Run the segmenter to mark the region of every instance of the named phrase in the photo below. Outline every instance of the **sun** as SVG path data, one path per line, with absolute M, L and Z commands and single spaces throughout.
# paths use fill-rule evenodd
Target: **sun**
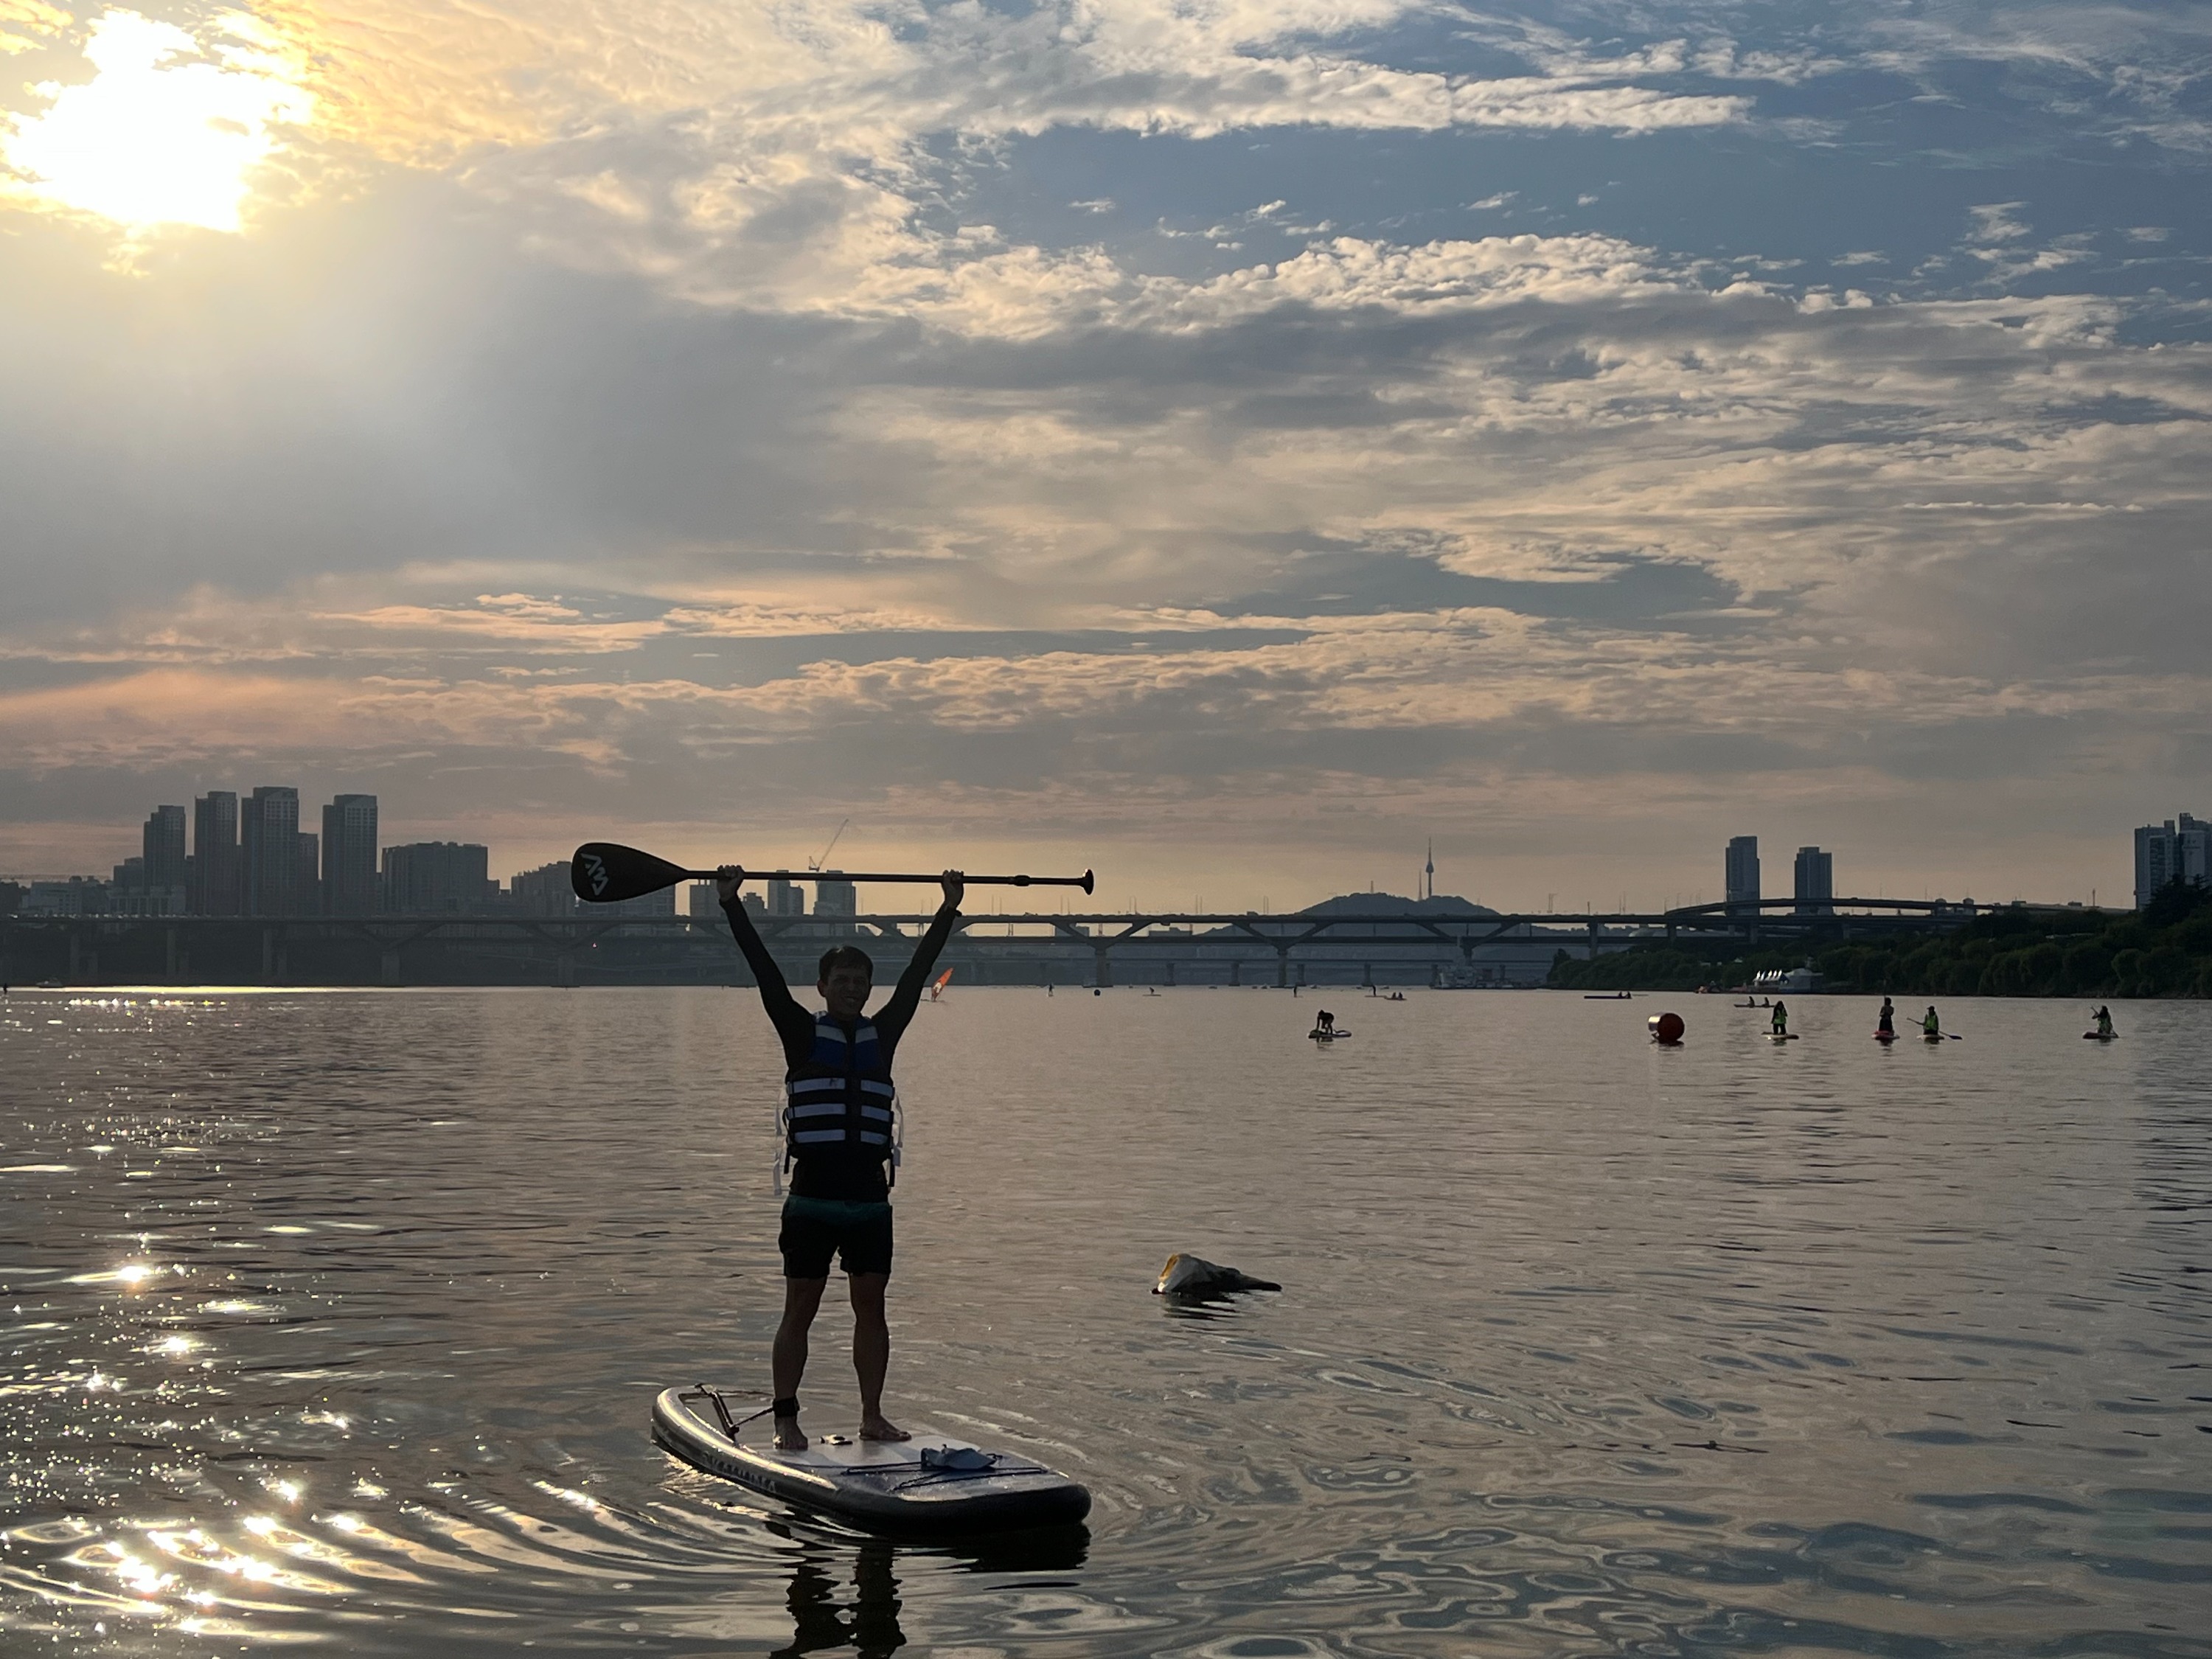
M 283 126 L 304 124 L 313 114 L 313 99 L 291 76 L 291 66 L 256 19 L 232 13 L 215 20 L 204 41 L 173 25 L 125 10 L 109 10 L 93 24 L 82 50 L 96 73 L 82 84 L 45 83 L 33 89 L 49 101 L 41 112 L 0 123 L 0 155 L 11 175 L 6 192 L 21 204 L 98 216 L 136 234 L 173 225 L 239 232 L 254 170 L 271 155 Z

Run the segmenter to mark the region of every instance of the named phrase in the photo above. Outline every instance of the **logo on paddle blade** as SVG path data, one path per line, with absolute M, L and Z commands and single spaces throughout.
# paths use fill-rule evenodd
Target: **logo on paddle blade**
M 583 854 L 588 881 L 594 896 L 604 894 L 609 884 L 609 878 L 603 860 L 596 854 Z

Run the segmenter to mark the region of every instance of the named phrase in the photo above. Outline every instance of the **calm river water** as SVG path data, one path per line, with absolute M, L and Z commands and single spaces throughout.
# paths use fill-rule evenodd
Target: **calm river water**
M 922 1012 L 902 1060 L 910 1153 L 899 1193 L 892 1414 L 1035 1454 L 1093 1487 L 1088 1535 L 1036 1548 L 892 1547 L 758 1503 L 661 1455 L 647 1437 L 653 1392 L 702 1377 L 761 1394 L 779 1291 L 769 1180 L 777 1061 L 751 993 L 708 989 L 14 995 L 0 1005 L 0 1310 L 8 1310 L 0 1651 L 193 1655 L 313 1642 L 344 1655 L 913 1653 L 1034 1656 L 2212 1655 L 2212 1006 L 2123 1005 L 2119 1043 L 2084 1043 L 2076 1006 L 1977 1000 L 1946 1006 L 1962 1042 L 1874 1044 L 1869 1002 L 1806 997 L 1785 1046 L 1722 999 L 1414 992 L 1401 1004 L 1327 994 L 1354 1037 L 1328 1050 L 1306 1041 L 1312 993 L 958 990 Z M 1147 1294 L 1170 1250 L 1237 1264 L 1287 1287 L 1194 1316 Z M 805 1395 L 815 1432 L 853 1426 L 845 1316 L 826 1311 Z M 1656 1048 L 1643 1021 L 1662 1006 L 1688 1018 L 1685 1047 Z

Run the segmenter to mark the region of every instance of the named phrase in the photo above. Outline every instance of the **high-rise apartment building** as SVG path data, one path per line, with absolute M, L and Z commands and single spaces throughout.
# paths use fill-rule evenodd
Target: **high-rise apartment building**
M 1745 836 L 1732 838 L 1728 844 L 1725 857 L 1724 895 L 1732 910 L 1741 906 L 1754 910 L 1762 896 L 1757 836 Z
M 477 914 L 488 910 L 499 889 L 488 876 L 488 848 L 477 843 L 425 842 L 386 848 L 383 853 L 384 893 L 386 909 L 405 915 Z
M 300 866 L 298 789 L 291 787 L 264 786 L 255 788 L 241 806 L 240 827 L 244 915 L 269 917 L 298 915 Z
M 2212 823 L 2183 812 L 2177 819 L 2139 828 L 2135 830 L 2135 901 L 2136 908 L 2144 907 L 2159 889 L 2175 880 L 2212 884 Z
M 378 860 L 379 811 L 377 797 L 372 794 L 341 793 L 322 809 L 322 911 L 328 915 L 364 916 L 380 909 Z
M 1833 914 L 1832 854 L 1814 846 L 1800 847 L 1796 856 L 1794 872 L 1795 913 L 1801 915 L 1828 915 Z
M 319 913 L 322 908 L 322 886 L 319 835 L 303 831 L 295 836 L 296 873 L 294 891 L 295 910 L 302 915 Z
M 526 915 L 548 917 L 575 915 L 580 907 L 573 892 L 570 861 L 560 860 L 514 874 L 509 884 L 510 906 L 514 912 Z
M 805 902 L 803 890 L 794 884 L 781 879 L 771 879 L 767 884 L 766 914 L 772 915 L 800 915 L 805 914 Z
M 854 884 L 841 878 L 842 872 L 826 870 L 816 884 L 814 913 L 817 918 L 851 918 L 857 915 L 857 892 Z
M 150 890 L 180 889 L 186 884 L 186 811 L 182 805 L 158 805 L 144 823 L 142 836 L 142 855 L 143 861 L 143 884 Z
M 239 798 L 234 792 L 215 791 L 195 799 L 191 879 L 188 902 L 191 911 L 204 915 L 235 915 L 240 913 L 242 900 Z

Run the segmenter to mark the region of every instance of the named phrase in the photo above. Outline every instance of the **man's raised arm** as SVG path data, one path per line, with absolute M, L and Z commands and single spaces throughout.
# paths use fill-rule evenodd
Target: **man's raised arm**
M 962 872 L 947 871 L 942 878 L 944 899 L 929 928 L 917 945 L 890 998 L 872 1018 L 880 1032 L 895 1042 L 915 1012 L 927 977 L 951 935 L 965 888 Z
M 783 973 L 752 923 L 739 894 L 744 874 L 739 866 L 726 866 L 717 870 L 716 891 L 737 943 L 754 973 L 765 1012 L 787 1045 L 794 1035 L 811 1038 L 812 1019 L 792 996 Z

